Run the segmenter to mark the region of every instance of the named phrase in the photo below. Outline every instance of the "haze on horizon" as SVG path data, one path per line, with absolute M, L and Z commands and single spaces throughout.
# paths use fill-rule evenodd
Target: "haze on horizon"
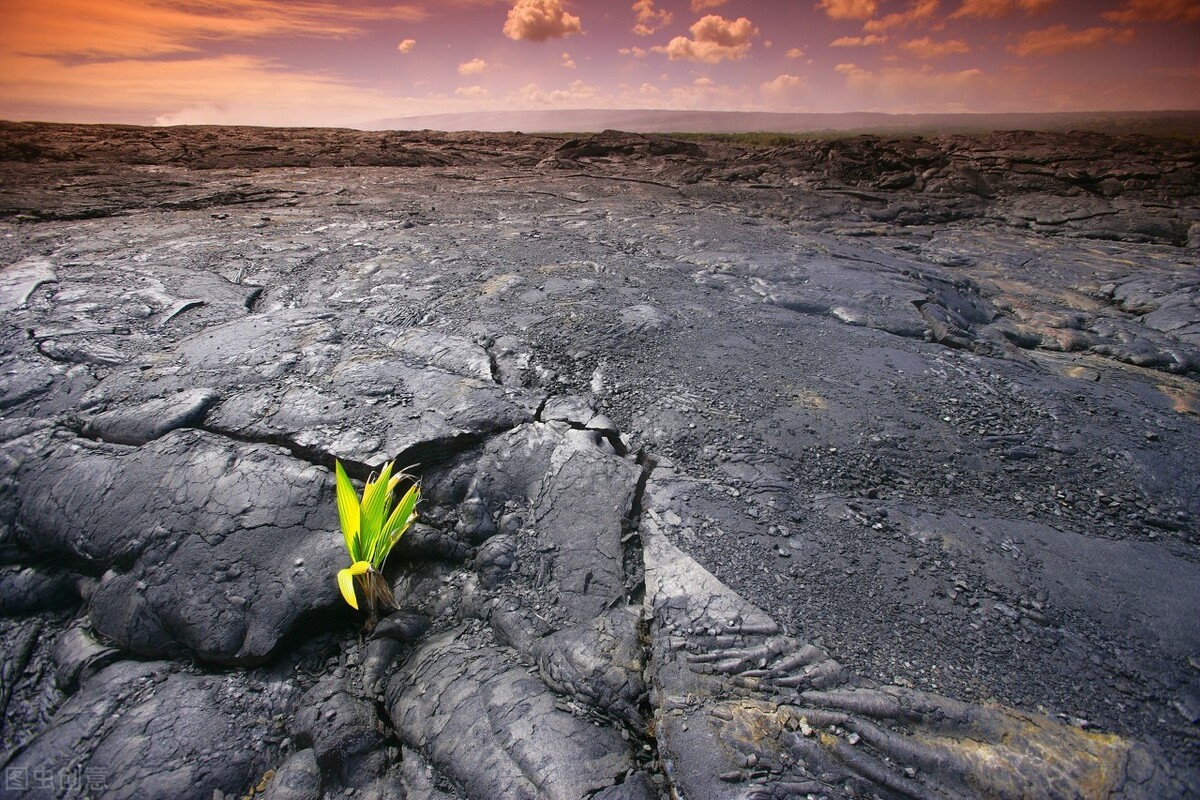
M 0 0 L 0 119 L 147 124 L 218 124 L 360 126 L 379 119 L 475 111 L 578 109 L 654 109 L 711 111 L 936 113 L 977 112 L 1191 110 L 1200 107 L 1200 0 L 793 0 L 620 0 L 208 0 L 200 4 L 181 0 Z

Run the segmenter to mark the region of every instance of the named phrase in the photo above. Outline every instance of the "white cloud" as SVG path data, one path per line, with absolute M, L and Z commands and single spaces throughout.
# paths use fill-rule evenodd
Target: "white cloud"
M 646 49 L 634 46 L 634 47 L 619 48 L 618 52 L 620 55 L 631 56 L 635 58 L 641 58 L 646 56 L 650 51 Z
M 544 41 L 554 38 L 561 38 L 582 32 L 581 19 L 566 12 L 562 7 L 560 0 L 517 0 L 510 10 L 503 28 L 503 34 L 513 40 Z
M 488 69 L 488 64 L 483 58 L 476 58 L 459 64 L 457 70 L 459 75 L 477 75 L 484 74 Z
M 1125 29 L 1096 27 L 1080 30 L 1071 30 L 1065 25 L 1057 25 L 1029 32 L 1020 37 L 1017 43 L 1006 49 L 1020 57 L 1056 55 L 1073 50 L 1092 49 L 1108 44 L 1122 44 L 1130 42 L 1135 34 L 1132 28 Z
M 475 99 L 483 98 L 488 95 L 488 91 L 485 87 L 477 85 L 473 85 L 468 87 L 459 87 L 455 89 L 455 95 L 461 97 Z
M 409 38 L 401 41 L 397 46 L 398 51 L 403 54 L 411 53 L 416 44 L 416 40 Z
M 635 13 L 636 24 L 631 30 L 638 35 L 650 35 L 670 24 L 674 15 L 668 10 L 654 8 L 654 0 L 638 0 L 633 4 L 632 9 Z
M 568 52 L 563 52 L 561 55 L 561 67 L 568 69 L 575 69 L 577 65 Z
M 751 40 L 758 32 L 749 19 L 743 17 L 731 21 L 717 15 L 709 15 L 702 18 L 690 27 L 691 39 L 683 36 L 674 37 L 665 47 L 653 47 L 654 52 L 665 52 L 671 60 L 693 60 L 715 63 L 726 60 L 741 60 L 751 48 Z
M 803 57 L 805 54 L 805 48 L 795 47 L 786 51 L 785 57 L 791 59 L 797 59 Z

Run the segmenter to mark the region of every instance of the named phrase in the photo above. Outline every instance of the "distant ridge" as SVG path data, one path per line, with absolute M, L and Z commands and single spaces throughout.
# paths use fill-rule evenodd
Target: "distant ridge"
M 983 132 L 997 130 L 1091 130 L 1109 133 L 1144 133 L 1194 137 L 1200 134 L 1200 111 L 999 113 L 909 114 L 890 114 L 867 112 L 831 113 L 793 113 L 595 109 L 574 110 L 486 111 L 401 117 L 363 123 L 360 127 L 369 130 L 514 131 L 529 133 L 564 132 L 588 133 L 611 129 L 644 133 L 808 133 L 869 132 L 886 133 Z

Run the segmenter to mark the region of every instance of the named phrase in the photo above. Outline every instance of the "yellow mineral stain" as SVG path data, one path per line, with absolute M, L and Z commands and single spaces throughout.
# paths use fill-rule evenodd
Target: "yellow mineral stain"
M 1073 797 L 1089 800 L 1110 797 L 1122 778 L 1130 743 L 1114 735 L 1081 730 L 1045 717 L 1036 717 L 1002 707 L 992 707 L 985 731 L 963 732 L 971 735 L 958 736 L 918 731 L 913 736 L 928 749 L 942 754 L 951 762 L 969 766 L 963 773 L 968 783 L 984 796 L 996 798 L 1044 798 Z
M 816 410 L 823 410 L 828 407 L 828 403 L 826 399 L 820 395 L 810 390 L 804 389 L 792 389 L 790 393 L 791 401 L 793 405 L 799 406 Z
M 736 736 L 744 742 L 759 748 L 775 742 L 779 735 L 784 729 L 789 714 L 778 706 L 773 704 L 750 700 L 728 703 L 724 709 L 733 715 L 733 720 L 729 726 L 736 732 Z
M 940 544 L 943 551 L 953 554 L 969 552 L 969 548 L 964 544 L 960 538 L 950 533 L 942 533 L 940 539 Z
M 515 281 L 519 280 L 519 276 L 512 274 L 500 274 L 489 279 L 484 283 L 480 289 L 481 294 L 487 296 L 491 296 L 512 286 Z
M 751 752 L 765 762 L 779 762 L 786 753 L 783 736 L 785 732 L 800 727 L 799 719 L 791 707 L 746 698 L 719 703 L 717 707 L 722 718 L 728 717 L 728 721 L 721 727 L 719 741 L 731 757 Z
M 1172 402 L 1172 409 L 1179 413 L 1190 414 L 1200 414 L 1200 392 L 1185 386 L 1162 384 L 1158 384 L 1157 388 Z
M 991 703 L 979 707 L 979 717 L 960 727 L 935 724 L 932 728 L 919 723 L 906 735 L 935 761 L 947 764 L 946 787 L 999 800 L 1078 798 L 1085 800 L 1108 798 L 1120 785 L 1132 743 L 1116 735 L 1081 730 L 1048 717 L 1034 715 Z M 720 740 L 733 753 L 755 752 L 769 758 L 782 752 L 781 733 L 809 726 L 801 723 L 801 708 L 746 698 L 720 703 L 721 717 L 728 720 L 722 729 Z M 814 730 L 816 741 L 827 750 L 835 750 L 842 742 L 828 731 Z
M 1051 301 L 1065 308 L 1082 311 L 1096 311 L 1106 307 L 1105 303 L 1084 293 L 1068 288 L 1058 288 L 1047 286 L 1041 286 L 1010 278 L 991 276 L 990 279 L 1003 296 L 996 299 L 1002 304 L 1030 313 L 1044 307 L 1046 303 Z

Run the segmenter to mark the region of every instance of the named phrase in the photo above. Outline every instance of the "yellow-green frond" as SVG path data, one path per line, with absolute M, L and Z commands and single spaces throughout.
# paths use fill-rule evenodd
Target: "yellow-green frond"
M 361 511 L 361 529 L 360 536 L 363 547 L 360 557 L 371 561 L 376 547 L 390 499 L 389 487 L 393 465 L 390 461 L 383 468 L 378 476 L 368 481 L 364 488 Z
M 415 519 L 415 507 L 419 499 L 420 493 L 419 486 L 414 484 L 408 490 L 393 510 L 387 521 L 383 525 L 375 550 L 372 555 L 372 563 L 381 566 L 400 537 Z
M 361 511 L 358 497 L 339 461 L 335 461 L 336 496 L 340 522 L 347 550 L 352 560 L 359 560 L 361 553 L 357 552 L 361 521 Z
M 354 589 L 354 576 L 366 573 L 370 568 L 370 564 L 365 561 L 356 561 L 351 567 L 340 570 L 337 575 L 339 588 L 344 599 L 353 609 L 358 610 L 358 605 Z
M 397 505 L 384 526 L 386 538 L 393 543 L 416 519 L 415 510 L 420 498 L 420 485 L 413 485 L 408 490 Z

